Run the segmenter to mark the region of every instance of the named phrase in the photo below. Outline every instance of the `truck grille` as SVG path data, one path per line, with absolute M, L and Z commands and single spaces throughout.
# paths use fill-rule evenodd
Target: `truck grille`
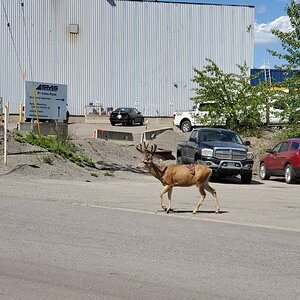
M 222 159 L 220 160 L 226 159 L 241 160 L 245 160 L 247 156 L 247 155 L 246 151 L 235 149 L 215 149 L 215 157 L 218 159 Z

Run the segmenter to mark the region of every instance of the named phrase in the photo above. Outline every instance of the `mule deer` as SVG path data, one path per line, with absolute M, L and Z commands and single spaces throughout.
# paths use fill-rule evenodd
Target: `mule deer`
M 163 186 L 164 186 L 160 194 L 161 206 L 168 214 L 171 209 L 171 199 L 172 191 L 173 187 L 187 187 L 195 185 L 198 188 L 201 195 L 200 199 L 193 211 L 193 215 L 198 211 L 206 196 L 205 190 L 211 193 L 215 200 L 215 204 L 216 208 L 215 213 L 218 213 L 220 209 L 218 201 L 216 192 L 209 184 L 209 180 L 212 174 L 212 170 L 205 166 L 196 164 L 184 165 L 172 164 L 164 166 L 157 165 L 153 161 L 153 157 L 155 153 L 157 146 L 156 144 L 152 145 L 150 150 L 149 148 L 149 144 L 144 143 L 135 148 L 140 152 L 144 154 L 144 158 L 142 162 L 137 166 L 140 168 L 144 168 L 148 170 L 153 176 L 160 180 Z M 169 204 L 168 207 L 163 205 L 163 194 L 168 193 Z

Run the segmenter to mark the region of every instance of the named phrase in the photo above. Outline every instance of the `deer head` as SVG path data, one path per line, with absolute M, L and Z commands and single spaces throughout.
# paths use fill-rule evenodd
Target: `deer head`
M 155 154 L 157 147 L 157 145 L 155 144 L 150 146 L 152 147 L 149 149 L 149 142 L 147 145 L 144 141 L 144 143 L 139 143 L 141 144 L 137 147 L 136 148 L 138 151 L 144 154 L 144 157 L 142 161 L 138 166 L 138 168 L 145 168 L 149 167 L 152 162 L 154 154 Z

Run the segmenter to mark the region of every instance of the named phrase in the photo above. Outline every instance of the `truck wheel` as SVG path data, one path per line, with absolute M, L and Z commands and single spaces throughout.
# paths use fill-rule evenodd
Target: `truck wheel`
M 183 164 L 183 161 L 181 156 L 178 156 L 177 159 L 177 164 Z
M 186 120 L 182 122 L 181 127 L 182 132 L 190 132 L 192 129 L 191 122 L 188 120 Z
M 296 179 L 296 178 L 293 168 L 289 164 L 285 167 L 284 178 L 285 176 L 285 181 L 288 185 L 289 184 L 295 183 Z
M 250 184 L 252 180 L 252 172 L 249 172 L 241 174 L 241 180 L 243 184 Z

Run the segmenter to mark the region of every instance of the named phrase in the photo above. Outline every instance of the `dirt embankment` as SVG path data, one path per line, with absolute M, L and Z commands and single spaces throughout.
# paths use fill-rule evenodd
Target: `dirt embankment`
M 136 168 L 141 159 L 141 154 L 136 150 L 139 140 L 133 144 L 125 143 L 117 143 L 98 139 L 88 138 L 81 138 L 72 133 L 71 140 L 74 144 L 78 155 L 84 155 L 92 159 L 96 164 L 96 168 L 82 167 L 51 153 L 40 147 L 18 142 L 14 140 L 14 129 L 8 132 L 8 139 L 7 148 L 8 154 L 7 158 L 8 164 L 4 167 L 2 162 L 0 165 L 0 176 L 20 176 L 55 179 L 86 181 L 91 181 L 108 180 L 114 177 L 119 177 L 128 179 L 132 178 L 136 178 L 138 174 L 142 172 Z M 264 154 L 266 149 L 271 148 L 278 139 L 275 134 L 275 131 L 270 130 L 262 133 L 261 137 L 244 137 L 244 140 L 248 140 L 252 143 L 250 148 L 253 152 L 255 157 L 254 174 L 257 173 L 259 158 Z M 178 142 L 188 139 L 190 133 L 183 133 L 175 128 L 174 130 L 169 130 L 155 137 L 151 142 L 157 144 L 159 148 L 171 150 L 176 157 L 176 148 Z M 3 136 L 0 147 L 3 156 Z

